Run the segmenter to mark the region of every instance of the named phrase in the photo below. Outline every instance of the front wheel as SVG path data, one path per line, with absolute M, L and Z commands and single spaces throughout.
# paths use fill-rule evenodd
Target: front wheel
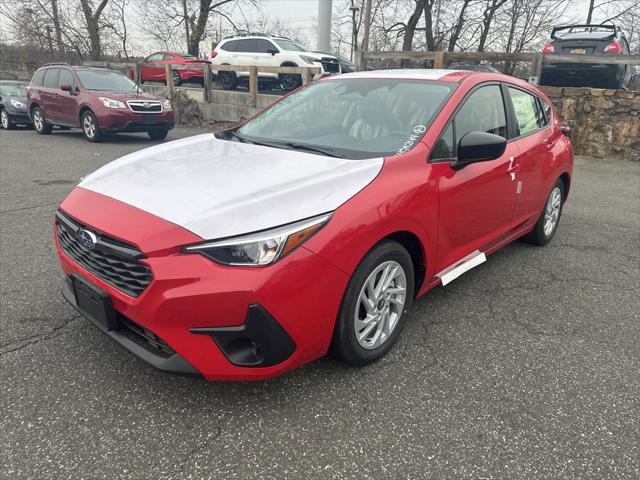
M 43 135 L 50 134 L 52 129 L 52 125 L 48 124 L 45 119 L 44 114 L 40 107 L 35 107 L 32 114 L 33 124 L 35 129 L 37 133 Z
M 3 129 L 8 130 L 13 129 L 15 125 L 11 122 L 10 118 L 8 113 L 4 109 L 0 111 L 0 123 Z
M 218 80 L 223 89 L 228 90 L 233 90 L 237 87 L 238 83 L 238 79 L 236 73 L 232 71 L 220 71 L 218 74 Z
M 163 140 L 167 137 L 168 133 L 168 129 L 155 129 L 147 132 L 148 135 L 151 139 L 156 140 Z
M 523 238 L 526 242 L 540 246 L 548 244 L 555 234 L 561 217 L 564 197 L 564 185 L 561 180 L 557 180 L 552 189 L 548 197 L 544 208 L 533 230 Z
M 412 260 L 406 249 L 396 242 L 387 240 L 374 247 L 363 259 L 353 275 L 345 292 L 336 324 L 332 341 L 332 352 L 339 358 L 349 364 L 360 366 L 374 362 L 386 354 L 396 342 L 401 332 L 413 300 L 414 282 L 414 274 Z
M 94 114 L 88 110 L 83 113 L 82 118 L 82 127 L 85 138 L 91 142 L 98 142 L 102 139 L 102 134 L 99 128 L 98 123 Z

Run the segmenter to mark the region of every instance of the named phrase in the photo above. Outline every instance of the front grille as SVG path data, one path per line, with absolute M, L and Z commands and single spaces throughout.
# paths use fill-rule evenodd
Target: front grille
M 153 101 L 127 101 L 128 105 L 131 110 L 138 113 L 158 113 L 162 112 L 162 106 L 161 102 Z
M 148 266 L 139 262 L 139 259 L 144 258 L 144 254 L 133 246 L 102 234 L 95 232 L 60 212 L 56 212 L 56 230 L 60 246 L 63 251 L 68 257 L 112 286 L 129 295 L 135 297 L 140 295 L 152 280 L 152 272 Z M 80 230 L 87 231 L 95 235 L 96 240 L 93 248 L 88 248 L 78 242 L 78 234 Z
M 323 68 L 326 72 L 333 73 L 338 73 L 339 71 L 339 62 L 336 60 L 330 58 L 324 57 L 321 60 L 321 61 Z
M 159 337 L 152 332 L 135 323 L 123 315 L 119 314 L 118 319 L 120 327 L 120 333 L 124 335 L 132 341 L 146 349 L 148 351 L 156 355 L 166 358 L 170 357 L 176 353 L 170 346 Z

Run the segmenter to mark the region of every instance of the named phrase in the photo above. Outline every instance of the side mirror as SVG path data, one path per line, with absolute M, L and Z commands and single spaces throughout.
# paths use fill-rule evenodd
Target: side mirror
M 560 129 L 563 135 L 564 135 L 570 139 L 571 141 L 572 137 L 572 131 L 571 127 L 567 126 L 561 126 Z
M 469 164 L 473 163 L 493 160 L 498 158 L 504 154 L 507 142 L 505 138 L 500 136 L 484 132 L 476 131 L 472 131 L 463 136 L 458 143 L 457 152 L 457 159 L 451 166 L 456 170 L 460 169 Z
M 60 86 L 61 91 L 72 92 L 72 85 L 68 83 L 62 83 Z
M 274 55 L 280 52 L 278 51 L 280 50 L 275 49 L 267 49 L 267 53 L 271 53 L 269 54 Z

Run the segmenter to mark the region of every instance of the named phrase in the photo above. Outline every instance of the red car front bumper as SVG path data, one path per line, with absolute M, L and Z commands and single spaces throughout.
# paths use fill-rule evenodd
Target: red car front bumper
M 66 277 L 63 292 L 65 297 L 74 305 L 75 299 L 69 280 L 75 274 L 107 293 L 120 320 L 119 328 L 108 331 L 109 335 L 144 360 L 160 369 L 180 373 L 199 374 L 210 380 L 248 380 L 274 377 L 326 354 L 348 276 L 317 255 L 302 247 L 268 267 L 229 267 L 217 264 L 201 255 L 182 253 L 181 246 L 203 240 L 192 233 L 152 215 L 108 197 L 77 187 L 60 207 L 64 215 L 100 235 L 134 246 L 146 256 L 138 261 L 151 269 L 153 279 L 138 297 L 128 295 L 91 269 L 85 267 L 62 247 L 56 226 L 56 248 Z M 157 345 L 144 345 L 146 335 L 171 347 L 157 355 Z M 133 323 L 141 338 L 132 337 L 132 328 L 123 328 L 129 322 Z

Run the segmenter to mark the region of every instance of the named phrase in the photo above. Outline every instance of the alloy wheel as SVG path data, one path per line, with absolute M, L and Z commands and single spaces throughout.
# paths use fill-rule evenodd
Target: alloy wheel
M 40 109 L 36 109 L 33 114 L 33 120 L 35 128 L 39 131 L 43 130 L 44 125 L 44 121 L 41 110 Z
M 8 129 L 9 125 L 9 120 L 7 112 L 4 110 L 3 109 L 0 113 L 0 119 L 2 126 L 4 129 Z
M 545 210 L 544 223 L 543 231 L 546 237 L 551 236 L 558 222 L 560 214 L 562 193 L 559 187 L 555 187 L 552 191 L 548 199 Z
M 96 127 L 95 122 L 92 116 L 90 115 L 85 115 L 83 121 L 83 129 L 85 133 L 86 136 L 91 139 L 94 138 L 96 131 Z
M 407 280 L 405 271 L 399 263 L 394 261 L 386 261 L 375 268 L 368 277 L 363 286 L 358 298 L 354 315 L 354 327 L 355 335 L 359 345 L 365 349 L 369 350 L 377 348 L 384 344 L 390 337 L 398 322 L 403 312 L 407 291 Z

